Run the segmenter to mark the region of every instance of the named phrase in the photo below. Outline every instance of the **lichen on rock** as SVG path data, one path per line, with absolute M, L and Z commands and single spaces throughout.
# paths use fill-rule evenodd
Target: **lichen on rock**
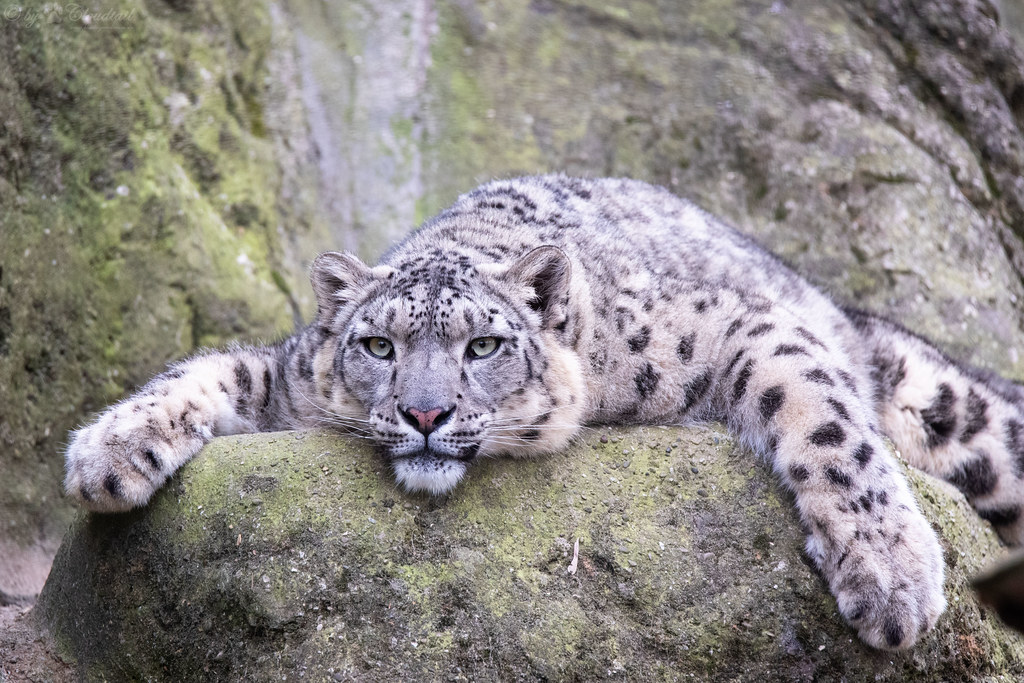
M 827 587 L 803 555 L 803 534 L 789 498 L 764 464 L 739 447 L 716 425 L 686 429 L 660 427 L 596 430 L 564 453 L 536 461 L 488 460 L 476 464 L 466 482 L 442 500 L 397 491 L 387 465 L 365 445 L 329 433 L 309 432 L 229 437 L 215 440 L 144 509 L 121 515 L 79 515 L 60 552 L 38 607 L 65 655 L 92 678 L 116 679 L 221 677 L 247 680 L 299 675 L 319 679 L 433 680 L 590 680 L 620 676 L 630 680 L 717 679 L 758 680 L 996 680 L 1024 675 L 1024 643 L 980 609 L 969 589 L 969 576 L 1003 553 L 991 530 L 972 513 L 958 491 L 920 474 L 910 473 L 917 495 L 941 534 L 947 560 L 950 607 L 935 629 L 908 653 L 880 653 L 865 646 L 839 616 Z M 567 573 L 575 540 L 580 539 L 577 572 Z

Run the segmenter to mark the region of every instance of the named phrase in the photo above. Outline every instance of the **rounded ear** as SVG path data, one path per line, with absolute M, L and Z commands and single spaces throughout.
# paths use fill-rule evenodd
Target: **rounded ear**
M 499 275 L 500 279 L 532 289 L 533 297 L 526 303 L 534 310 L 540 312 L 545 328 L 564 329 L 568 311 L 568 297 L 571 274 L 571 260 L 560 248 L 550 245 L 545 245 L 532 250 Z
M 352 254 L 336 252 L 325 252 L 315 258 L 311 267 L 310 278 L 317 300 L 320 317 L 332 317 L 339 307 L 358 297 L 374 279 L 388 277 L 393 271 L 390 267 L 380 266 L 372 269 Z

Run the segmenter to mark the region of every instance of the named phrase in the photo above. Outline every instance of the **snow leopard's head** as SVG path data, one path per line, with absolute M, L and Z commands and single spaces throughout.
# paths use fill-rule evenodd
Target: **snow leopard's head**
M 318 369 L 317 378 L 322 395 L 330 397 L 331 422 L 373 439 L 389 458 L 399 482 L 411 491 L 447 492 L 461 479 L 474 457 L 493 455 L 523 456 L 553 451 L 564 446 L 576 432 L 584 404 L 583 385 L 577 354 L 572 350 L 573 324 L 569 313 L 570 261 L 562 251 L 551 246 L 535 249 L 510 265 L 473 263 L 469 257 L 436 249 L 389 266 L 368 267 L 352 255 L 331 252 L 320 255 L 313 264 L 312 279 L 319 306 L 317 324 L 331 336 L 335 347 L 332 366 Z

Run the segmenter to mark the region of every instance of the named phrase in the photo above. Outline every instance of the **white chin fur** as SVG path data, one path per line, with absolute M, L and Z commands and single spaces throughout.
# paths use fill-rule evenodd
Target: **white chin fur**
M 445 493 L 454 488 L 466 472 L 466 464 L 462 461 L 423 454 L 395 460 L 393 464 L 397 481 L 409 491 L 425 491 L 433 495 Z

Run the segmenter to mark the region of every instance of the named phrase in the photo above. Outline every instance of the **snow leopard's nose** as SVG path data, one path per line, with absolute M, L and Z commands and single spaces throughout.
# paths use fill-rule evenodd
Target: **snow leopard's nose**
M 454 411 L 456 405 L 452 405 L 446 408 L 433 408 L 426 410 L 422 410 L 410 406 L 400 407 L 400 411 L 404 419 L 424 435 L 428 435 L 450 418 Z

